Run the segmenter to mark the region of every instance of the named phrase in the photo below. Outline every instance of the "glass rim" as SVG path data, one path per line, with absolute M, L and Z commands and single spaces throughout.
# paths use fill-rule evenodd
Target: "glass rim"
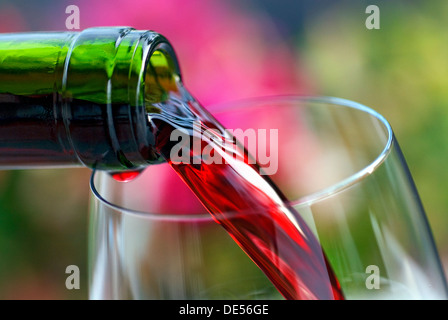
M 336 106 L 352 108 L 366 113 L 374 117 L 382 123 L 387 131 L 387 140 L 381 151 L 375 159 L 361 169 L 351 174 L 347 177 L 329 186 L 285 203 L 291 206 L 298 206 L 300 211 L 300 207 L 309 206 L 332 196 L 356 184 L 374 172 L 385 160 L 391 151 L 394 139 L 392 127 L 385 117 L 375 110 L 360 103 L 342 98 L 327 96 L 309 96 L 287 95 L 275 95 L 273 96 L 264 96 L 237 100 L 215 104 L 208 106 L 207 110 L 211 112 L 228 112 L 249 105 L 253 106 L 258 103 L 263 103 L 269 101 L 277 103 L 287 102 L 314 103 L 328 104 Z M 90 189 L 96 199 L 107 206 L 122 213 L 160 220 L 208 220 L 213 218 L 208 212 L 197 214 L 189 214 L 171 213 L 165 214 L 132 209 L 123 207 L 104 198 L 95 186 L 95 177 L 97 170 L 94 169 L 90 178 Z M 226 212 L 227 216 L 233 212 Z M 225 110 L 219 110 L 225 107 Z

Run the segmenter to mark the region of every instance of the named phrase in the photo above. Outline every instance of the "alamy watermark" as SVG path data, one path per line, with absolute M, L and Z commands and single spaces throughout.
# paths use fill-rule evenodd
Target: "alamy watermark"
M 80 289 L 80 271 L 78 266 L 74 265 L 70 265 L 66 267 L 65 273 L 70 275 L 66 278 L 65 285 L 68 290 L 79 289 Z
M 69 30 L 79 30 L 80 28 L 80 11 L 78 6 L 74 5 L 70 5 L 66 7 L 65 13 L 69 15 L 66 19 L 65 24 L 66 28 Z
M 366 278 L 365 283 L 366 288 L 370 290 L 375 289 L 380 289 L 380 270 L 378 266 L 374 265 L 368 265 L 366 269 L 365 273 L 370 275 Z
M 366 18 L 365 24 L 366 28 L 370 30 L 375 29 L 380 29 L 380 10 L 378 6 L 374 5 L 370 5 L 366 7 L 365 13 L 370 15 Z
M 177 142 L 171 149 L 170 154 L 170 159 L 173 164 L 238 164 L 237 160 L 250 164 L 258 163 L 260 169 L 259 173 L 263 175 L 272 175 L 276 173 L 278 169 L 278 129 L 227 129 L 221 132 L 215 129 L 202 129 L 200 122 L 193 122 L 193 135 L 187 129 L 174 129 L 170 136 L 170 141 Z M 244 148 L 240 147 L 237 141 L 246 146 L 247 153 Z

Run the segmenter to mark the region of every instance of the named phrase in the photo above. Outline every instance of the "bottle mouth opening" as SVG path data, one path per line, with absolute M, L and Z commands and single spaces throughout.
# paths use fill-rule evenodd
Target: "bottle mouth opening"
M 166 38 L 156 32 L 131 30 L 129 34 L 135 38 L 136 43 L 132 57 L 129 71 L 128 88 L 129 103 L 130 107 L 129 112 L 130 125 L 134 139 L 134 147 L 122 152 L 121 161 L 128 170 L 142 170 L 145 165 L 159 163 L 163 161 L 154 149 L 155 141 L 153 126 L 148 120 L 147 113 L 159 113 L 162 111 L 154 105 L 169 98 L 169 92 L 176 89 L 176 83 L 181 79 L 180 70 L 176 55 L 173 48 Z M 129 139 L 123 143 L 129 145 Z
M 157 112 L 157 111 L 153 104 L 164 102 L 169 98 L 171 92 L 179 92 L 178 84 L 180 81 L 180 74 L 175 57 L 162 47 L 167 47 L 162 44 L 160 44 L 153 52 L 147 61 L 144 84 L 145 106 L 147 112 Z

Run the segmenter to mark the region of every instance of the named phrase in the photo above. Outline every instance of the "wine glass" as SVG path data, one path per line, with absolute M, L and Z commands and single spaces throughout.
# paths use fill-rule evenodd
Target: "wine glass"
M 242 141 L 264 169 L 311 229 L 318 240 L 340 285 L 345 299 L 447 299 L 447 284 L 429 224 L 412 178 L 391 127 L 384 117 L 366 106 L 340 98 L 287 96 L 256 98 L 223 105 L 210 106 L 208 110 L 228 129 L 253 130 L 258 133 L 257 148 L 251 148 L 249 138 Z M 89 294 L 91 299 L 283 299 L 281 295 L 257 266 L 240 248 L 219 223 L 208 214 L 192 193 L 167 164 L 152 165 L 130 182 L 118 182 L 105 172 L 94 171 L 91 178 L 92 198 L 90 216 L 89 249 Z

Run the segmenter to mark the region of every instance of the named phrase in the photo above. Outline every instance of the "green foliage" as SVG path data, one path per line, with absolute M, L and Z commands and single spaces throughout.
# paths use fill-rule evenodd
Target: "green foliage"
M 448 34 L 444 32 L 448 10 L 448 3 L 441 1 L 432 1 L 411 5 L 395 2 L 381 3 L 381 26 L 379 30 L 368 30 L 363 23 L 367 17 L 360 8 L 345 7 L 340 5 L 310 21 L 302 48 L 306 65 L 318 88 L 318 95 L 334 95 L 360 102 L 378 111 L 388 119 L 394 130 L 412 173 L 441 251 L 448 251 L 447 215 L 448 201 L 446 194 L 448 187 L 448 171 L 446 167 L 448 156 Z

